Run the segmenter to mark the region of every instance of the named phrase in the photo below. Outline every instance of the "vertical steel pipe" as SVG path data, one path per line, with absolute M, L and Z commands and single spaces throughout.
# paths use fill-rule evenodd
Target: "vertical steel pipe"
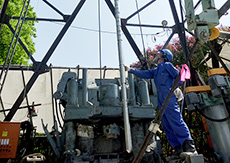
M 119 0 L 115 0 L 115 17 L 116 21 L 117 39 L 118 49 L 119 61 L 120 73 L 122 90 L 122 104 L 123 112 L 124 124 L 125 134 L 126 150 L 129 154 L 132 150 L 132 142 L 130 124 L 129 117 L 129 113 L 127 103 L 126 85 L 125 82 L 126 79 L 125 74 L 124 62 L 122 52 L 122 47 L 121 40 L 122 42 L 121 35 L 121 24 L 120 19 L 119 4 Z
M 129 88 L 129 100 L 132 106 L 136 105 L 135 92 L 134 79 L 133 74 L 129 73 L 128 74 Z
M 150 100 L 148 86 L 147 82 L 144 80 L 142 80 L 138 82 L 138 88 L 140 95 L 140 97 L 142 105 L 150 105 Z
M 76 80 L 77 79 L 72 78 L 72 79 L 68 81 L 67 86 L 67 98 L 68 96 L 67 100 L 68 98 L 67 102 L 67 105 L 73 105 L 78 106 L 78 84 Z
M 86 68 L 83 69 L 82 84 L 82 105 L 85 106 L 86 106 L 86 104 L 88 100 L 88 96 L 87 83 L 88 79 L 87 81 L 87 75 L 88 69 Z

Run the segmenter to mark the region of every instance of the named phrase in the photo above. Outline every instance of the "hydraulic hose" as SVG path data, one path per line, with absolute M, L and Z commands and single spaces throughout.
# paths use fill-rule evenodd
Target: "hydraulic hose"
M 219 119 L 215 119 L 211 118 L 204 114 L 201 110 L 196 107 L 195 108 L 202 116 L 211 121 L 218 122 L 223 122 L 229 119 L 229 116 L 225 117 L 227 118 Z

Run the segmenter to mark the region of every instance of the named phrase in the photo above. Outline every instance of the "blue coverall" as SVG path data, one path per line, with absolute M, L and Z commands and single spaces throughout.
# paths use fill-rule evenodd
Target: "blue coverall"
M 177 146 L 182 146 L 184 141 L 187 139 L 191 139 L 191 135 L 189 130 L 181 115 L 179 106 L 175 95 L 173 94 L 171 98 L 163 116 L 161 120 L 164 131 L 170 144 L 173 148 Z M 157 90 L 158 109 L 159 107 L 160 109 L 162 105 L 169 92 L 175 78 L 178 76 L 179 72 L 170 62 L 161 62 L 156 68 L 149 70 L 144 70 L 130 69 L 130 73 L 132 73 L 138 77 L 146 79 L 152 79 L 153 77 Z

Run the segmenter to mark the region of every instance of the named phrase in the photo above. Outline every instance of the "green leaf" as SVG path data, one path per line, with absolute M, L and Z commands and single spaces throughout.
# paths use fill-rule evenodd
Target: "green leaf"
M 33 21 L 24 21 L 24 23 L 20 34 L 20 38 L 30 53 L 33 54 L 35 51 L 35 43 L 33 42 L 33 38 L 37 38 L 36 33 L 35 22 Z M 5 62 L 6 58 L 13 36 L 13 34 L 8 27 L 4 24 L 0 32 L 0 64 L 2 64 Z M 18 41 L 17 43 L 15 53 L 12 60 L 11 64 L 19 64 L 21 63 L 25 65 L 29 65 L 28 64 L 29 57 L 19 43 Z M 6 14 L 10 16 L 19 17 L 24 4 L 24 0 L 11 0 L 8 4 L 7 11 L 6 9 Z M 33 12 L 33 7 L 29 6 L 28 11 L 26 17 L 30 17 L 35 18 L 37 13 Z M 19 20 L 10 20 L 10 24 L 14 29 L 15 31 L 18 21 Z M 14 47 L 16 38 L 15 37 L 14 42 L 12 48 L 13 49 Z M 0 2 L 0 6 L 1 8 L 3 2 L 1 0 Z M 22 20 L 19 25 L 19 29 L 21 25 Z M 10 55 L 10 57 L 12 53 L 12 49 L 11 51 Z

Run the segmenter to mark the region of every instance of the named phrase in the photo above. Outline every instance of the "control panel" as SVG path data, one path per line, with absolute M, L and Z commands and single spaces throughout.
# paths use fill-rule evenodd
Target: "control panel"
M 19 137 L 20 127 L 21 123 L 15 122 L 0 122 L 0 158 L 15 158 L 16 156 L 18 143 Z

